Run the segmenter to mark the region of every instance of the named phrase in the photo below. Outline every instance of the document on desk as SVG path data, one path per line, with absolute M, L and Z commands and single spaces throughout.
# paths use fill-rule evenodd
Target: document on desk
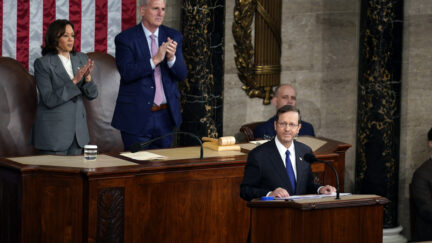
M 248 142 L 256 145 L 260 145 L 265 143 L 271 140 L 256 140 L 254 141 L 253 141 Z
M 316 194 L 300 195 L 296 195 L 283 198 L 275 198 L 275 200 L 281 200 L 294 201 L 299 200 L 314 199 L 330 197 L 332 197 L 336 196 L 336 193 L 332 193 L 334 194 Z M 340 197 L 345 196 L 351 195 L 351 193 L 340 193 Z
M 141 151 L 136 153 L 126 152 L 120 154 L 120 155 L 136 160 L 144 161 L 145 160 L 157 160 L 164 159 L 167 157 L 158 154 L 152 153 L 145 151 Z

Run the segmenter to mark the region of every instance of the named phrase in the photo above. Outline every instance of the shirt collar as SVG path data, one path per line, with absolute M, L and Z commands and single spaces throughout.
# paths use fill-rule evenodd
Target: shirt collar
M 287 149 L 283 144 L 279 141 L 277 136 L 275 136 L 275 143 L 278 150 L 280 154 L 285 154 Z M 290 152 L 290 154 L 293 154 L 294 150 L 294 142 L 293 140 L 289 148 L 288 149 Z
M 141 24 L 143 28 L 145 35 L 145 36 L 149 38 L 150 36 L 150 35 L 154 34 L 156 37 L 157 40 L 158 36 L 159 29 L 158 27 L 154 33 L 153 33 L 148 30 L 141 21 Z

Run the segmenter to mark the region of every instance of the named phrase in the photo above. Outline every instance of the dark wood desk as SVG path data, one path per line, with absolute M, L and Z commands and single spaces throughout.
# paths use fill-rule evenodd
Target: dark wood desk
M 246 242 L 249 224 L 249 211 L 245 203 L 239 196 L 239 185 L 242 179 L 246 155 L 199 159 L 141 162 L 137 165 L 91 169 L 66 167 L 24 165 L 1 158 L 0 167 L 0 191 L 1 205 L 0 242 L 197 242 Z
M 317 242 L 326 243 L 343 243 L 348 242 L 352 243 L 375 242 L 382 242 L 383 238 L 383 205 L 389 202 L 386 198 L 374 195 L 353 195 L 344 197 L 339 200 L 335 200 L 334 197 L 330 198 L 313 199 L 294 201 L 269 201 L 253 200 L 247 204 L 251 209 L 251 242 L 290 242 L 313 243 Z
M 147 161 L 139 162 L 124 158 L 123 160 L 137 162 L 133 165 L 98 168 L 64 167 L 45 165 L 31 165 L 15 162 L 6 158 L 0 158 L 0 242 L 158 242 L 245 242 L 249 231 L 250 213 L 245 202 L 239 197 L 240 187 L 247 155 L 223 155 L 206 158 L 202 160 L 196 159 L 198 148 L 195 148 L 195 158 L 160 161 Z M 333 162 L 341 160 L 344 167 L 344 156 L 333 153 Z M 327 173 L 325 168 L 323 175 L 325 182 Z

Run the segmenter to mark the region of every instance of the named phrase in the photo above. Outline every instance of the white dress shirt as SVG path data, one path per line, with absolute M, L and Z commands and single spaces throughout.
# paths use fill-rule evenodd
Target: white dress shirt
M 73 69 L 72 71 L 72 66 L 71 62 L 70 57 L 68 58 L 60 54 L 58 54 L 59 57 L 65 69 L 71 80 L 74 78 Z

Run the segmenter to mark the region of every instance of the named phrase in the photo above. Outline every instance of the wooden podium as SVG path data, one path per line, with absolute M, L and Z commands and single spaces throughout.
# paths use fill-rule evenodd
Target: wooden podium
M 382 242 L 383 236 L 383 205 L 389 202 L 386 198 L 374 195 L 349 195 L 337 200 L 332 197 L 291 201 L 283 201 L 279 200 L 269 201 L 253 200 L 247 204 L 251 209 L 251 242 L 283 242 L 309 243 L 321 242 L 319 243 L 356 242 Z

